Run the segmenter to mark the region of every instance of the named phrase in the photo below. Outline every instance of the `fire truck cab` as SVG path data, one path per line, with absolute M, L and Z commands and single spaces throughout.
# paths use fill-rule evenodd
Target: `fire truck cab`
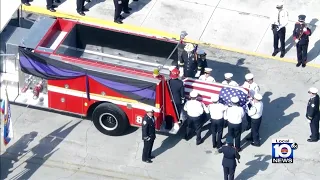
M 3 68 L 1 74 L 1 92 L 7 91 L 11 102 L 76 114 L 91 118 L 96 128 L 103 134 L 115 136 L 123 134 L 129 126 L 141 126 L 146 107 L 152 107 L 155 112 L 157 130 L 174 134 L 178 132 L 180 125 L 174 102 L 167 82 L 169 73 L 168 67 L 176 63 L 183 46 L 180 41 L 125 32 L 92 25 L 72 20 L 41 17 L 33 25 L 30 29 L 16 28 L 6 43 L 6 50 L 11 53 L 18 54 L 14 59 L 6 58 L 2 59 Z M 156 67 L 160 69 L 160 77 L 154 77 L 152 73 Z

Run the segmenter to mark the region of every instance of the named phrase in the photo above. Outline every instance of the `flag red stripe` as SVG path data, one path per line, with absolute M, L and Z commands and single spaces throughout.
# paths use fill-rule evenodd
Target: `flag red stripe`
M 220 93 L 220 91 L 212 90 L 205 88 L 195 86 L 189 85 L 185 85 L 185 88 L 197 90 L 202 91 L 209 93 L 218 94 Z
M 224 86 L 223 85 L 219 85 L 215 83 L 214 84 L 212 83 L 207 83 L 203 81 L 197 80 L 188 79 L 184 80 L 184 82 L 188 82 L 202 84 L 203 85 L 214 86 L 218 88 L 223 88 Z

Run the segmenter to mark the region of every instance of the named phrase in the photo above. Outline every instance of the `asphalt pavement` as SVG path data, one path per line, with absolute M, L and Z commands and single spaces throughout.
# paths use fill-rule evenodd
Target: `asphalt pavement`
M 42 111 L 24 107 L 12 105 L 12 117 L 14 128 L 14 139 L 7 148 L 1 145 L 1 179 L 55 180 L 60 179 L 118 179 L 141 180 L 145 179 L 178 180 L 200 180 L 223 179 L 223 173 L 221 163 L 222 155 L 217 153 L 212 147 L 210 133 L 208 133 L 208 126 L 204 126 L 202 134 L 205 140 L 203 144 L 196 146 L 194 138 L 187 142 L 183 138 L 183 131 L 176 135 L 167 136 L 158 134 L 154 146 L 153 153 L 156 157 L 151 165 L 141 162 L 142 145 L 141 134 L 141 129 L 132 128 L 127 135 L 116 137 L 105 136 L 96 130 L 91 121 L 82 119 L 78 117 L 68 116 L 57 113 Z M 320 87 L 319 75 L 320 69 L 311 67 L 301 68 L 296 68 L 294 64 L 288 63 L 211 48 L 205 49 L 208 53 L 209 66 L 213 68 L 212 74 L 217 81 L 222 81 L 224 72 L 232 72 L 236 81 L 242 85 L 245 73 L 252 72 L 255 76 L 255 81 L 260 85 L 265 108 L 260 133 L 261 131 L 262 147 L 254 147 L 243 142 L 243 150 L 241 154 L 241 159 L 236 171 L 236 180 L 245 180 L 249 179 L 262 180 L 297 179 L 311 180 L 320 179 L 319 171 L 320 163 L 320 142 L 310 143 L 306 141 L 310 134 L 309 125 L 305 117 L 306 104 L 309 98 L 307 91 L 310 86 Z M 294 164 L 271 164 L 271 142 L 273 138 L 291 138 L 300 146 L 294 153 Z M 248 132 L 244 132 L 241 139 L 244 139 Z
M 188 38 L 204 42 L 213 44 L 221 48 L 249 54 L 258 54 L 271 56 L 273 49 L 273 37 L 271 29 L 271 21 L 270 17 L 276 15 L 276 5 L 280 0 L 197 0 L 176 0 L 172 1 L 160 0 L 140 0 L 137 2 L 131 0 L 129 6 L 133 9 L 131 14 L 124 14 L 125 19 L 124 24 L 115 27 L 126 30 L 133 29 L 140 31 L 144 28 L 148 28 L 148 32 L 164 35 L 165 34 L 170 38 L 173 34 L 177 35 L 184 30 L 188 32 Z M 320 1 L 316 0 L 286 0 L 284 7 L 288 10 L 290 22 L 287 26 L 286 35 L 286 49 L 287 53 L 285 58 L 296 61 L 296 49 L 292 37 L 294 25 L 301 13 L 307 16 L 306 21 L 313 32 L 310 38 L 308 61 L 312 64 L 320 65 L 320 30 L 318 29 L 320 16 L 319 12 L 320 6 Z M 114 10 L 113 0 L 93 0 L 85 5 L 90 11 L 86 13 L 87 20 L 91 21 L 96 20 L 100 26 L 103 20 L 109 22 L 107 26 L 112 26 Z M 24 8 L 33 12 L 44 12 L 48 14 L 66 16 L 75 19 L 82 20 L 86 18 L 77 15 L 76 10 L 76 4 L 75 0 L 62 0 L 62 4 L 58 4 L 57 13 L 51 13 L 45 9 L 46 5 L 46 1 L 40 0 L 34 0 L 31 7 Z M 278 54 L 277 59 L 280 59 Z

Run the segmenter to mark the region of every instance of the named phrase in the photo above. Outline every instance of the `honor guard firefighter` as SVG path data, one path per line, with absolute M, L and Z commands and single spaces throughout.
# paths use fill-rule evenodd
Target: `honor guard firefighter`
M 210 75 L 212 71 L 212 69 L 210 68 L 205 68 L 204 72 L 206 73 L 202 75 L 199 77 L 199 80 L 210 82 L 215 82 L 215 79 Z
M 154 112 L 152 108 L 147 108 L 146 110 L 146 114 L 143 119 L 142 124 L 142 139 L 144 142 L 142 157 L 142 161 L 148 163 L 152 163 L 151 159 L 155 158 L 151 155 L 151 154 L 155 138 L 156 138 L 155 131 L 155 123 Z
M 208 114 L 209 113 L 207 107 L 201 102 L 197 100 L 198 94 L 196 91 L 191 91 L 190 94 L 190 100 L 185 103 L 184 110 L 186 111 L 187 115 L 187 126 L 185 138 L 187 140 L 189 140 L 190 136 L 194 131 L 195 130 L 197 138 L 196 139 L 196 145 L 202 144 L 201 143 L 202 141 L 201 136 L 202 120 L 203 114 L 204 112 Z
M 251 132 L 250 137 L 246 140 L 252 141 L 251 145 L 256 146 L 260 146 L 260 141 L 259 130 L 262 118 L 263 108 L 262 96 L 260 94 L 256 93 L 254 96 L 254 100 L 251 102 L 251 108 L 246 108 L 247 113 L 251 118 Z
M 240 150 L 241 152 L 240 146 L 242 123 L 242 119 L 245 113 L 243 108 L 239 106 L 239 98 L 235 96 L 231 98 L 232 106 L 227 108 L 225 112 L 225 119 L 228 120 L 228 135 L 235 139 L 235 146 L 239 152 Z
M 114 22 L 119 24 L 123 24 L 122 19 L 124 18 L 121 15 L 121 13 L 123 9 L 123 2 L 126 0 L 113 0 L 115 8 L 114 17 Z
M 178 69 L 174 68 L 170 73 L 170 77 L 169 84 L 173 98 L 174 101 L 178 112 L 176 113 L 180 116 L 181 111 L 184 101 L 185 97 L 184 85 L 182 80 L 178 79 L 180 73 Z
M 220 103 L 219 102 L 219 96 L 220 95 L 216 94 L 211 97 L 212 104 L 210 104 L 209 103 L 208 108 L 210 115 L 212 138 L 212 142 L 213 148 L 218 148 L 218 149 L 222 146 L 222 142 L 221 141 L 223 132 L 224 124 L 224 113 L 227 108 L 228 107 Z
M 207 64 L 206 55 L 207 55 L 203 50 L 198 48 L 197 51 L 198 58 L 197 61 L 198 65 L 198 69 L 197 74 L 200 70 L 200 75 L 203 75 L 205 72 L 205 68 L 207 68 Z
M 301 15 L 297 18 L 299 18 L 298 22 L 295 24 L 293 34 L 293 38 L 296 44 L 297 54 L 297 58 L 298 64 L 297 62 L 296 67 L 299 67 L 302 63 L 302 67 L 306 67 L 308 49 L 309 39 L 310 34 L 311 36 L 311 31 L 307 26 L 305 22 L 305 20 L 306 16 L 302 15 Z
M 219 149 L 218 151 L 219 153 L 223 153 L 223 158 L 222 163 L 224 174 L 224 180 L 234 180 L 234 176 L 237 164 L 236 160 L 236 158 L 239 164 L 239 162 L 240 156 L 238 152 L 234 147 L 233 145 L 233 141 L 232 137 L 228 136 L 226 139 L 226 145 Z
M 225 80 L 221 83 L 225 85 L 235 86 L 239 86 L 237 82 L 236 84 L 236 82 L 232 80 L 233 74 L 231 73 L 226 73 L 224 74 Z
M 306 116 L 310 125 L 311 133 L 311 135 L 310 138 L 306 141 L 311 142 L 317 142 L 319 139 L 319 122 L 320 118 L 319 105 L 319 100 L 318 89 L 313 87 L 309 89 L 310 98 L 308 103 Z
M 283 8 L 283 1 L 276 6 L 276 7 L 278 11 L 273 15 L 277 15 L 277 16 L 273 18 L 271 23 L 272 25 L 271 30 L 272 28 L 273 34 L 273 42 L 274 50 L 272 54 L 272 56 L 276 56 L 279 51 L 281 51 L 280 57 L 283 58 L 285 54 L 285 44 L 286 26 L 289 21 L 289 17 L 288 12 L 284 9 Z M 280 50 L 279 47 L 279 39 L 280 41 Z
M 256 93 L 259 93 L 260 89 L 258 85 L 253 81 L 254 75 L 251 73 L 249 73 L 245 75 L 245 80 L 246 80 L 242 86 L 244 88 L 248 89 L 249 91 L 249 97 L 251 101 L 252 99 Z M 247 123 L 248 123 L 246 129 L 247 130 L 249 130 L 251 127 L 251 118 L 248 114 L 246 115 Z M 248 107 L 249 108 L 251 108 L 251 104 L 249 102 Z
M 196 74 L 198 68 L 197 67 L 197 62 L 196 57 L 194 52 L 194 48 L 193 44 L 189 43 L 188 42 L 184 48 L 184 50 L 182 53 L 179 64 L 180 76 L 183 77 L 181 76 L 187 77 L 194 78 Z

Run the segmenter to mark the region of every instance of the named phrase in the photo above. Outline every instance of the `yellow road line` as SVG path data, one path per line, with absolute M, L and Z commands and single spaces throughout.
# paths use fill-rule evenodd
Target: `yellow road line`
M 115 29 L 119 29 L 127 31 L 130 31 L 138 33 L 142 33 L 148 35 L 168 38 L 170 39 L 174 39 L 178 40 L 180 35 L 173 34 L 153 29 L 126 24 L 118 24 L 113 22 L 95 18 L 62 12 L 59 11 L 55 12 L 49 12 L 46 8 L 42 7 L 32 6 L 22 6 L 22 10 L 33 13 L 41 14 L 49 16 L 64 18 L 72 19 L 82 21 L 99 25 L 104 26 Z M 244 50 L 222 46 L 190 39 L 186 39 L 187 42 L 195 43 L 200 45 L 207 46 L 223 50 L 254 56 L 286 62 L 291 63 L 296 63 L 297 61 L 292 59 L 286 58 L 275 57 L 268 55 Z M 308 63 L 307 65 L 311 67 L 320 68 L 320 64 Z

